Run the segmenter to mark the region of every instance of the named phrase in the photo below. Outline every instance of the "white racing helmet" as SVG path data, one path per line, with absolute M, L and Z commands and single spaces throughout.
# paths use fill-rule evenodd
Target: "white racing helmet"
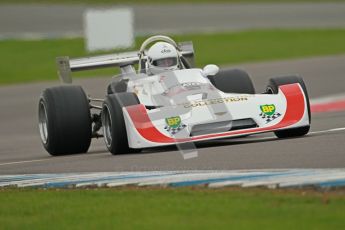
M 166 42 L 157 42 L 148 49 L 147 55 L 148 59 L 146 67 L 147 69 L 147 73 L 155 75 L 169 70 L 175 70 L 179 69 L 179 62 L 178 53 L 175 47 L 172 45 Z

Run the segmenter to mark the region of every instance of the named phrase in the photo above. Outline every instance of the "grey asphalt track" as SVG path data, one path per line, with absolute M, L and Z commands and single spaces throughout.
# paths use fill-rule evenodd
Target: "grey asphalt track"
M 159 170 L 244 169 L 301 168 L 345 168 L 345 131 L 319 132 L 319 131 L 345 127 L 345 112 L 313 114 L 312 119 L 312 133 L 304 138 L 278 140 L 271 134 L 259 135 L 247 138 L 222 140 L 202 143 L 198 145 L 198 158 L 183 160 L 182 155 L 173 147 L 165 149 L 159 148 L 146 150 L 142 153 L 112 156 L 106 149 L 102 139 L 94 140 L 89 153 L 71 156 L 57 157 L 51 157 L 45 151 L 40 142 L 37 126 L 37 104 L 40 93 L 44 88 L 59 84 L 58 82 L 47 82 L 43 83 L 29 84 L 0 87 L 0 174 L 37 173 L 89 172 L 106 171 L 130 171 Z M 239 67 L 246 69 L 251 74 L 257 88 L 258 92 L 263 90 L 270 76 L 283 75 L 289 73 L 300 73 L 304 78 L 312 98 L 343 93 L 345 92 L 345 55 L 336 56 L 254 64 L 244 64 Z M 97 97 L 103 97 L 110 78 L 94 78 L 92 79 L 79 79 L 74 82 L 85 87 L 87 93 Z
M 266 3 L 262 4 L 202 4 L 194 5 L 190 4 L 176 5 L 143 5 L 131 6 L 135 14 L 135 30 L 137 34 L 160 33 L 208 32 L 251 29 L 262 28 L 345 28 L 345 3 Z M 81 5 L 31 5 L 0 5 L 0 38 L 18 37 L 20 38 L 31 37 L 35 38 L 40 37 L 56 37 L 81 36 L 83 33 L 83 12 L 91 6 Z M 110 8 L 108 6 L 99 8 Z

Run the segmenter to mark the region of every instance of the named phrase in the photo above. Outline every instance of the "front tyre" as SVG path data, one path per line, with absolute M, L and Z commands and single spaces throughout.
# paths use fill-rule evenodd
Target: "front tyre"
M 89 102 L 85 93 L 80 86 L 74 86 L 59 86 L 45 89 L 42 94 L 39 101 L 38 110 L 39 130 L 42 143 L 47 152 L 52 155 L 57 156 L 71 154 L 84 153 L 88 151 L 91 141 L 91 118 L 89 106 Z
M 107 95 L 103 104 L 102 109 L 102 126 L 105 143 L 109 151 L 113 154 L 121 154 L 135 152 L 140 152 L 140 149 L 133 149 L 129 147 L 128 142 L 127 133 L 124 118 L 122 108 L 127 106 L 140 104 L 137 96 L 133 93 L 114 93 L 116 94 Z
M 253 85 L 252 81 L 248 73 L 240 69 L 224 69 L 226 70 L 221 70 L 214 76 L 208 76 L 208 77 L 211 82 L 215 87 L 223 92 L 228 93 L 250 94 L 255 94 L 255 89 Z
M 280 138 L 285 138 L 303 136 L 307 134 L 309 132 L 310 128 L 311 119 L 310 104 L 307 89 L 303 80 L 300 76 L 282 76 L 284 77 L 271 78 L 267 87 L 266 92 L 270 94 L 277 94 L 279 90 L 279 86 L 284 85 L 290 84 L 299 83 L 304 93 L 306 100 L 307 112 L 308 110 L 309 125 L 301 127 L 294 128 L 276 131 L 274 132 L 277 137 Z

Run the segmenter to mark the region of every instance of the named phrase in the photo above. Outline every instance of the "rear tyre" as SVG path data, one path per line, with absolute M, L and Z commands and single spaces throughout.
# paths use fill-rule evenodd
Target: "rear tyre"
M 39 101 L 38 111 L 39 121 L 39 128 L 41 140 L 44 147 L 50 154 L 55 156 L 71 154 L 84 153 L 88 151 L 91 141 L 91 118 L 89 106 L 89 102 L 85 93 L 80 86 L 59 86 L 50 88 L 44 90 Z
M 252 94 L 255 94 L 255 90 L 251 79 L 249 75 L 245 71 L 238 69 L 231 69 L 229 70 L 221 70 L 214 76 L 208 76 L 209 79 L 214 86 L 220 90 L 226 93 Z
M 267 87 L 266 92 L 266 93 L 273 94 L 277 94 L 279 89 L 279 86 L 284 85 L 298 83 L 300 84 L 304 93 L 306 97 L 307 107 L 308 112 L 309 124 L 308 126 L 301 127 L 282 130 L 276 131 L 274 132 L 277 137 L 280 138 L 285 138 L 303 136 L 307 134 L 309 132 L 310 128 L 311 119 L 310 104 L 307 89 L 303 80 L 300 76 L 282 76 L 284 77 L 271 78 Z
M 140 152 L 142 149 L 135 149 L 129 148 L 126 129 L 122 108 L 127 106 L 140 104 L 137 96 L 133 93 L 125 93 L 119 93 L 113 94 L 106 96 L 105 100 L 102 107 L 102 126 L 105 143 L 108 149 L 113 155 L 118 154 L 131 153 L 136 152 Z

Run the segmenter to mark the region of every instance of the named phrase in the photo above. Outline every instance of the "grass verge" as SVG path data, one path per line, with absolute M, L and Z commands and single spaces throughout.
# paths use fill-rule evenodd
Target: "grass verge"
M 12 189 L 0 190 L 0 221 L 2 229 L 18 229 L 22 228 L 31 229 L 115 229 L 345 229 L 345 196 L 340 194 L 293 191 L 272 191 L 261 189 L 221 189 L 217 190 L 188 188 L 178 189 L 149 189 L 123 188 L 121 189 L 76 190 L 18 190 Z
M 327 29 L 323 30 L 264 30 L 224 33 L 210 34 L 196 34 L 171 36 L 178 41 L 193 40 L 195 49 L 197 66 L 201 66 L 211 63 L 222 65 L 233 64 L 244 62 L 252 62 L 305 57 L 340 54 L 345 53 L 345 29 Z M 28 41 L 9 40 L 0 41 L 0 48 L 1 52 L 0 59 L 1 66 L 0 71 L 0 84 L 6 84 L 57 79 L 55 63 L 55 57 L 60 56 L 80 57 L 81 56 L 90 55 L 85 52 L 83 39 L 60 39 L 56 40 Z M 91 71 L 74 74 L 75 77 L 86 76 L 111 75 L 117 72 L 113 69 L 109 70 Z M 146 37 L 140 37 L 136 39 L 137 48 Z

